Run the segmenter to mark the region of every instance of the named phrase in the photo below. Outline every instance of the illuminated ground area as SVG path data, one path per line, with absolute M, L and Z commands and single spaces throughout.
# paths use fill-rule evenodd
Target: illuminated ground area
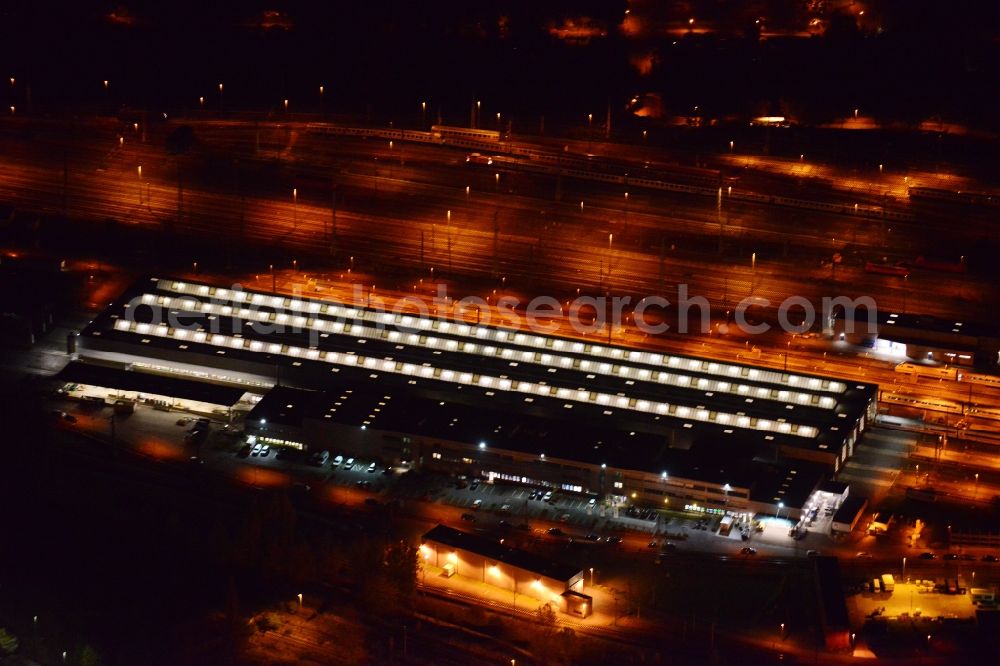
M 946 594 L 929 591 L 926 586 L 919 586 L 915 583 L 896 583 L 893 593 L 876 593 L 866 592 L 848 596 L 847 601 L 852 626 L 862 626 L 875 610 L 885 608 L 881 616 L 887 618 L 922 617 L 933 618 L 972 618 L 975 614 L 976 608 L 970 594 Z

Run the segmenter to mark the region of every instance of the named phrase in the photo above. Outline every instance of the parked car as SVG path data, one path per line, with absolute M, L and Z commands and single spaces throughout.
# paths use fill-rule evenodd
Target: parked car
M 985 562 L 995 563 L 998 562 L 998 557 L 994 555 L 990 554 L 989 554 L 982 557 L 982 561 Z
M 560 528 L 556 527 L 552 527 L 548 529 L 547 533 L 552 536 L 565 536 L 565 533 Z
M 372 462 L 368 467 L 367 469 L 367 473 L 373 473 L 375 472 L 377 468 L 376 463 Z
M 623 539 L 619 536 L 613 535 L 605 538 L 607 543 L 615 545 L 621 543 Z
M 474 491 L 475 490 L 479 487 L 480 482 L 477 480 L 475 480 L 470 484 L 469 489 Z
M 238 451 L 237 456 L 239 457 L 246 458 L 251 454 L 252 448 L 251 444 L 246 444 Z
M 958 560 L 959 558 L 959 554 L 955 553 L 946 553 L 943 557 L 943 559 L 947 561 L 951 561 Z
M 598 534 L 594 533 L 587 533 L 584 538 L 589 541 L 591 541 L 596 542 L 601 540 L 601 538 Z
M 482 499 L 477 499 L 472 503 L 473 508 L 477 510 L 481 507 L 482 503 Z
M 338 455 L 334 457 L 332 464 L 332 467 L 336 468 L 341 466 L 340 465 L 344 462 L 344 460 L 343 456 L 338 454 Z
M 352 468 L 355 462 L 355 460 L 353 457 L 349 457 L 344 464 L 344 469 L 348 469 L 348 470 Z
M 863 559 L 870 559 L 872 558 L 872 554 L 866 551 L 860 551 L 856 553 L 856 558 Z
M 754 555 L 757 553 L 756 549 L 755 549 L 751 547 L 743 547 L 740 552 L 745 555 Z
M 251 451 L 251 455 L 254 456 L 259 456 L 260 453 L 263 447 L 264 446 L 260 443 L 256 443 L 253 447 Z
M 259 456 L 262 457 L 266 457 L 269 455 L 270 451 L 270 447 L 268 444 L 264 444 L 261 448 L 261 450 Z
M 461 516 L 461 520 L 469 522 L 476 522 L 476 518 L 473 514 L 469 513 L 463 513 Z
M 806 555 L 811 558 L 818 557 L 821 553 L 817 550 L 812 550 L 812 549 L 807 551 Z
M 937 557 L 934 553 L 930 552 L 924 552 L 919 555 L 919 559 L 928 560 L 932 560 L 937 558 Z

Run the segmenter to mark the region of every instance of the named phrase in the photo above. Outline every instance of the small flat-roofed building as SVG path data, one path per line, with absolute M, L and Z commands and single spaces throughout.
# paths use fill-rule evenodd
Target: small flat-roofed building
M 846 327 L 857 332 L 845 334 L 845 339 L 850 342 L 873 345 L 876 350 L 899 356 L 901 361 L 908 359 L 915 361 L 935 363 L 968 368 L 974 366 L 995 370 L 1000 362 L 1000 336 L 995 328 L 974 322 L 943 319 L 927 315 L 880 311 L 873 315 L 877 334 L 873 335 L 868 329 L 868 312 L 859 309 L 852 320 L 838 319 L 833 328 L 839 333 Z
M 868 498 L 853 495 L 849 495 L 843 502 L 834 514 L 830 527 L 831 533 L 838 533 L 843 534 L 852 532 L 861 520 L 868 505 Z
M 438 568 L 510 591 L 515 594 L 523 594 L 554 605 L 565 611 L 581 615 L 580 603 L 585 601 L 583 593 L 584 577 L 582 569 L 550 560 L 528 552 L 502 545 L 498 541 L 438 524 L 422 536 L 420 556 L 424 562 Z M 571 607 L 567 608 L 567 592 L 577 593 L 572 598 Z M 582 615 L 589 615 L 592 609 L 587 609 Z

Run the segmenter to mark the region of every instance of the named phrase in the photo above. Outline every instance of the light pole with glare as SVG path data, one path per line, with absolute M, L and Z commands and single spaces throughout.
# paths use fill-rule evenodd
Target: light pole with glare
M 297 188 L 293 188 L 293 193 L 292 191 L 293 199 L 293 228 L 297 228 Z

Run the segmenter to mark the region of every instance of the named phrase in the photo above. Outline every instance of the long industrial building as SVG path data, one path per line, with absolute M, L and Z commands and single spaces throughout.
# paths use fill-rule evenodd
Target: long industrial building
M 851 456 L 856 442 L 876 412 L 875 386 L 725 362 L 627 348 L 517 330 L 172 279 L 141 279 L 106 309 L 80 334 L 79 353 L 85 364 L 233 387 L 252 408 L 246 419 L 246 432 L 278 446 L 337 450 L 410 465 L 513 483 L 718 512 L 785 511 L 795 518 L 811 492 Z

